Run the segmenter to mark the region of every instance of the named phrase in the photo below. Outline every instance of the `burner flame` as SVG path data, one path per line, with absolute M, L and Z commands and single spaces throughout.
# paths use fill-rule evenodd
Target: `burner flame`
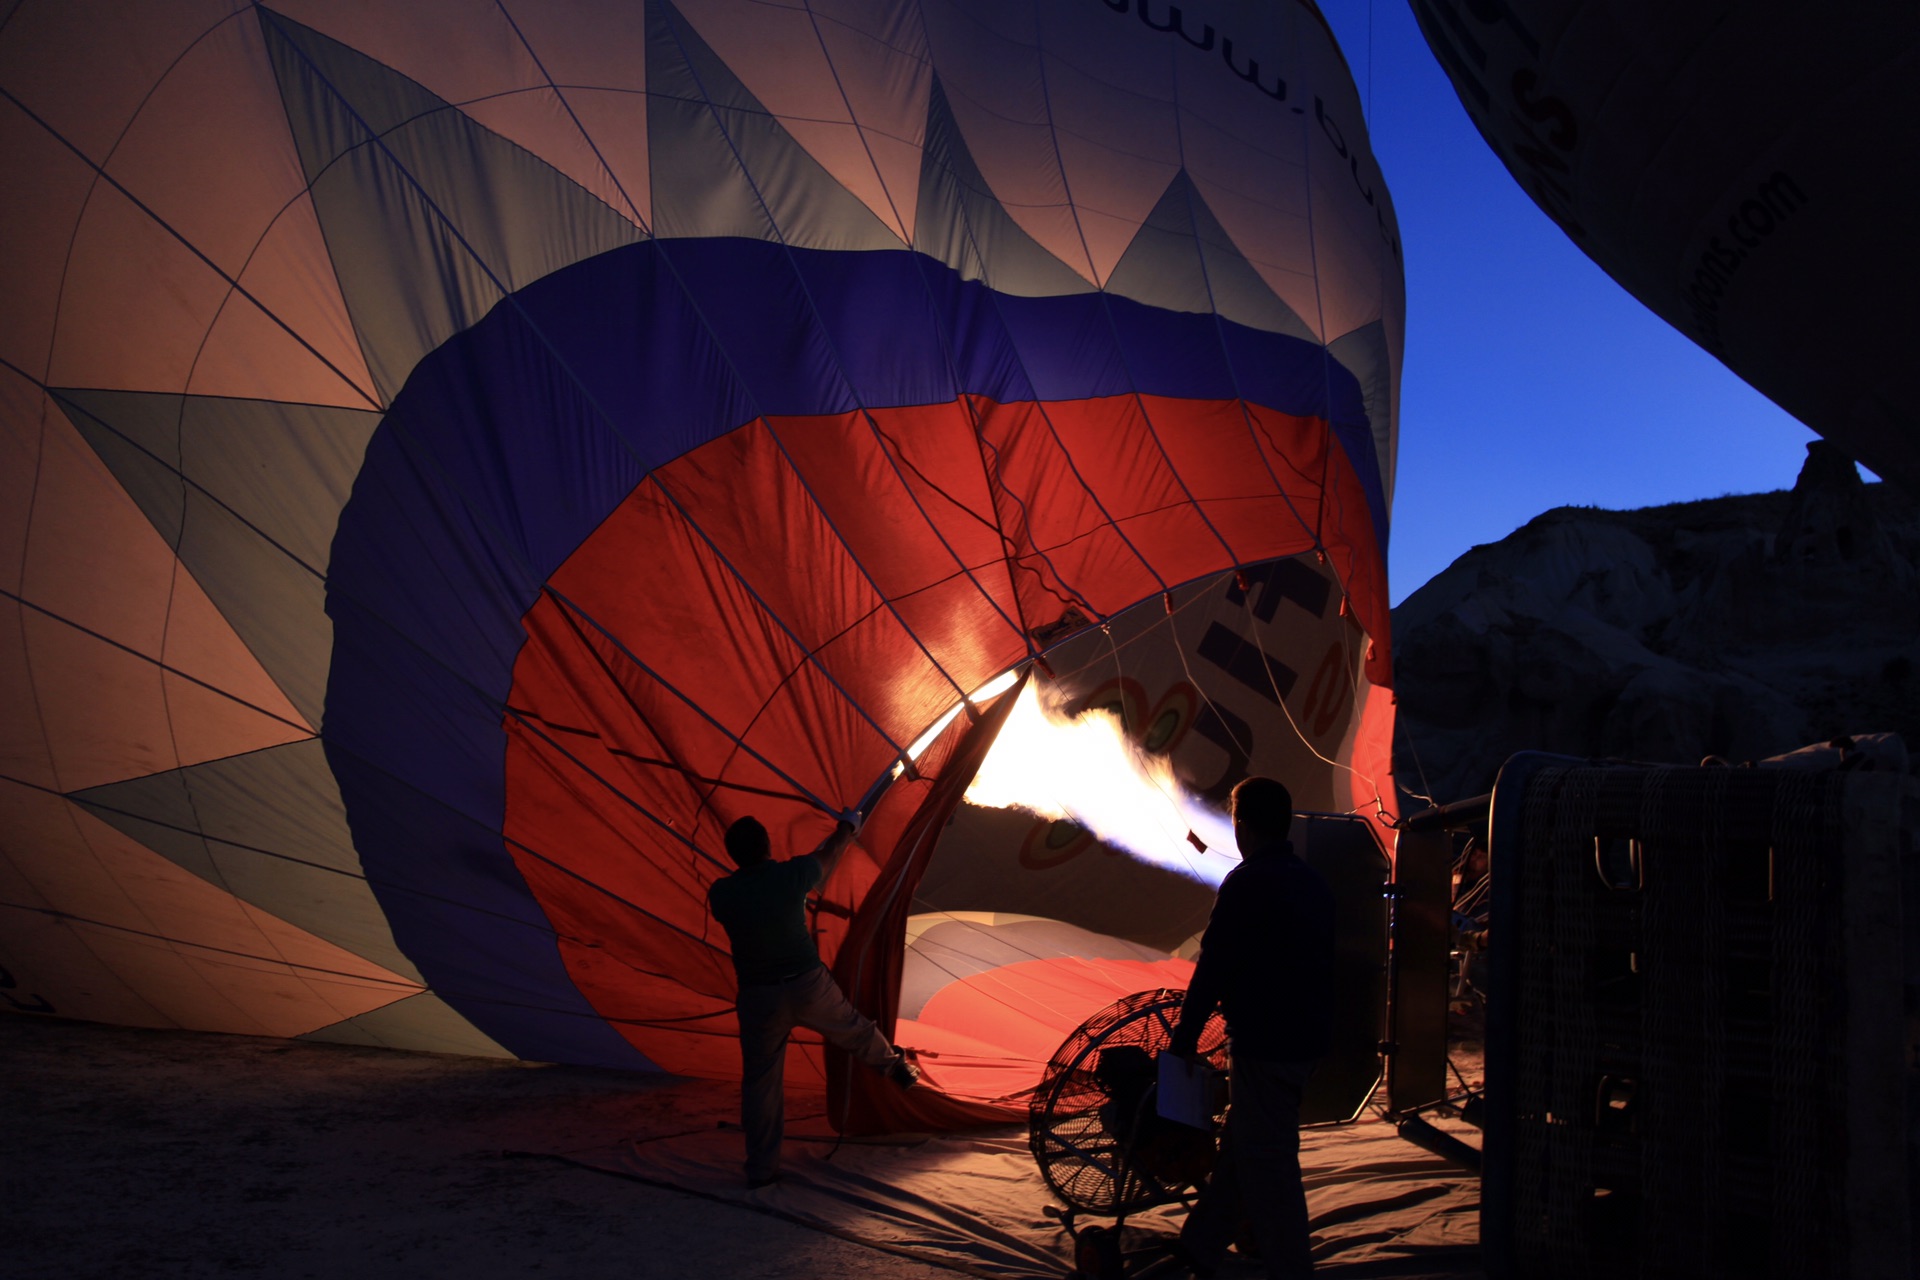
M 1140 860 L 1214 887 L 1239 863 L 1230 821 L 1175 778 L 1169 760 L 1142 752 L 1110 710 L 1092 709 L 1069 717 L 1032 682 L 1027 683 L 964 798 L 981 807 L 1016 809 L 1049 819 L 1071 821 L 1091 831 L 1099 840 Z

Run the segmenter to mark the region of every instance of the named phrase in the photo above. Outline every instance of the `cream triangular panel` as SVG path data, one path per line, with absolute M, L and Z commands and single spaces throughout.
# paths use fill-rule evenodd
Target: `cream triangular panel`
M 275 0 L 272 12 L 334 40 L 351 44 L 363 56 L 395 70 L 444 102 L 465 102 L 523 91 L 544 84 L 544 79 L 515 29 L 523 9 L 547 7 L 565 12 L 575 5 L 564 6 L 503 5 L 493 0 L 408 0 L 404 3 L 342 3 L 338 0 Z
M 1324 305 L 1324 282 L 1316 278 L 1316 247 L 1321 250 L 1320 261 L 1324 261 L 1325 245 L 1316 246 L 1316 228 L 1306 211 L 1305 172 L 1296 165 L 1276 163 L 1272 173 L 1235 174 L 1233 183 L 1212 182 L 1191 165 L 1186 172 L 1220 226 L 1273 293 L 1297 315 L 1318 329 L 1317 319 Z
M 21 126 L 17 113 L 0 128 L 0 174 L 33 176 L 31 180 L 0 181 L 0 227 L 6 228 L 7 252 L 0 255 L 0 324 L 0 360 L 37 375 L 45 368 L 53 341 L 75 225 L 98 178 L 93 169 L 44 129 Z
M 201 684 L 167 675 L 156 659 L 139 655 L 29 607 L 20 609 L 1 649 L 26 677 L 18 687 L 10 683 L 10 697 L 25 693 L 23 713 L 0 729 L 5 755 L 44 761 L 39 771 L 15 776 L 45 777 L 55 789 L 82 788 L 309 737 L 310 731 L 293 719 L 276 717 Z
M 0 597 L 0 775 L 49 790 L 58 790 L 60 782 L 54 754 L 42 722 L 42 712 L 27 659 L 25 620 L 29 612 L 16 601 Z
M 239 277 L 240 289 L 223 308 L 194 367 L 188 390 L 197 394 L 285 401 L 366 409 L 377 407 L 377 398 L 309 195 L 304 193 L 284 210 L 255 250 Z
M 953 267 L 964 279 L 982 280 L 998 291 L 1018 296 L 1055 296 L 1093 291 L 1090 283 L 1050 253 L 1008 215 L 982 177 L 951 114 L 943 89 L 936 81 L 929 95 L 925 146 L 913 248 Z
M 49 383 L 155 390 L 184 390 L 203 338 L 227 299 L 231 284 L 180 240 L 108 183 L 94 185 L 67 254 L 55 340 L 48 376 Z
M 16 986 L 9 992 L 25 1006 L 21 1011 L 56 1017 L 73 1017 L 113 1025 L 174 1029 L 181 1024 L 146 999 L 99 953 L 58 915 L 31 908 L 11 894 L 0 907 L 0 929 L 6 938 L 5 965 Z
M 1096 278 L 1074 207 L 1074 195 L 1063 171 L 1049 82 L 1050 62 L 1042 47 L 1049 7 L 1085 11 L 1085 6 L 999 5 L 978 11 L 962 4 L 921 6 L 946 106 L 982 177 L 982 186 L 994 192 L 1010 220 L 1050 254 L 1092 284 Z
M 1341 337 L 1328 345 L 1329 354 L 1358 379 L 1374 442 L 1377 463 L 1386 501 L 1391 509 L 1395 463 L 1393 362 L 1385 322 L 1375 321 Z
M 236 290 L 216 319 L 186 385 L 197 394 L 269 399 L 282 398 L 304 402 L 370 407 L 375 403 L 370 378 L 356 351 L 347 369 L 331 368 L 295 333 Z M 365 383 L 351 381 L 357 374 Z
M 1104 283 L 1131 244 L 1137 229 L 1150 218 L 1160 194 L 1179 171 L 1177 148 L 1166 158 L 1158 158 L 1159 148 L 1150 148 L 1146 139 L 1127 139 L 1128 149 L 1110 148 L 1063 129 L 1059 136 L 1060 159 L 1074 200 L 1078 229 L 1095 272 Z
M 598 158 L 604 162 L 622 198 L 615 207 L 637 217 L 640 226 L 650 231 L 652 223 L 650 162 L 646 95 L 636 91 L 570 88 L 566 92 L 566 102 L 592 144 Z
M 604 166 L 618 197 L 609 200 L 596 184 L 586 181 L 573 165 L 548 157 L 615 209 L 647 228 L 651 223 L 646 116 L 646 18 L 644 5 L 628 0 L 572 0 L 566 5 L 518 5 L 512 11 L 513 26 L 546 80 L 553 84 L 590 142 L 595 159 Z M 480 102 L 463 97 L 458 102 L 478 119 L 488 120 Z M 499 131 L 519 140 L 517 135 L 504 128 Z
M 18 591 L 27 545 L 39 457 L 43 444 L 42 420 L 48 415 L 61 416 L 40 387 L 18 371 L 0 364 L 0 584 Z

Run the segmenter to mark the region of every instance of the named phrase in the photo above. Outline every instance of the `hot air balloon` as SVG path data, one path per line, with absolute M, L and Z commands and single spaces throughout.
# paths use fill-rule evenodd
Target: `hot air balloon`
M 1582 250 L 1639 300 L 1788 412 L 1884 476 L 1920 492 L 1920 442 L 1903 369 L 1919 335 L 1910 300 L 1920 288 L 1920 266 L 1903 213 L 1920 174 L 1920 26 L 1910 5 L 1849 5 L 1810 18 L 1806 8 L 1777 2 L 1673 5 L 1575 0 L 1411 0 L 1420 27 L 1484 138 L 1524 189 Z
M 1193 901 L 1149 924 L 1154 902 L 1076 920 L 1124 860 L 1043 852 L 1051 905 L 969 907 L 967 840 L 942 836 L 1020 681 L 1052 679 L 1081 700 L 1129 701 L 1201 790 L 1262 764 L 1287 770 L 1316 807 L 1392 819 L 1386 546 L 1403 303 L 1396 225 L 1345 65 L 1313 4 L 860 0 L 795 6 L 734 0 L 86 5 L 26 0 L 0 26 L 0 138 L 8 178 L 0 355 L 5 461 L 4 993 L 13 1007 L 82 1018 L 721 1076 L 738 1071 L 726 940 L 704 910 L 729 820 L 756 813 L 785 849 L 808 847 L 856 804 L 873 816 L 820 900 L 821 953 L 876 1017 L 924 1021 L 942 992 L 900 989 L 908 957 L 949 945 L 943 911 L 1009 946 L 1177 973 Z M 1000 1113 L 958 1085 L 915 1100 L 919 1124 Z M 1152 632 L 1162 657 L 1089 676 L 1091 658 Z M 1039 1032 L 990 1038 L 975 1067 L 1041 1050 Z M 1047 1034 L 1112 998 L 1094 983 Z M 817 1044 L 789 1078 L 825 1078 Z

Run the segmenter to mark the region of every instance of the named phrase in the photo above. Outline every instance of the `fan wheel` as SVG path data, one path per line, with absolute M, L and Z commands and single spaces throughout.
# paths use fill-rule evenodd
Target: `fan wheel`
M 1157 1079 L 1156 1057 L 1170 1045 L 1186 992 L 1165 987 L 1124 997 L 1087 1020 L 1054 1052 L 1029 1107 L 1030 1148 L 1047 1183 L 1063 1202 L 1082 1212 L 1119 1216 L 1180 1198 L 1207 1175 L 1216 1150 L 1214 1135 L 1161 1119 L 1150 1098 Z M 1217 1012 L 1211 1016 L 1199 1040 L 1198 1055 L 1219 1070 L 1228 1062 L 1225 1022 Z

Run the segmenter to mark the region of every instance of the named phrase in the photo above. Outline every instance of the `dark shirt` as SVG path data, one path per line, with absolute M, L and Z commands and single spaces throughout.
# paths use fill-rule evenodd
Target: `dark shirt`
M 1324 1057 L 1330 1047 L 1335 975 L 1335 900 L 1323 876 L 1293 854 L 1289 842 L 1247 856 L 1221 883 L 1171 1047 L 1190 1053 L 1216 1004 L 1226 1017 L 1234 1057 L 1263 1061 L 1304 1062 Z
M 806 897 L 825 880 L 825 869 L 820 857 L 810 854 L 781 861 L 767 859 L 740 869 L 713 883 L 707 895 L 714 917 L 723 925 L 729 938 L 736 975 L 742 984 L 774 983 L 811 971 L 822 963 L 807 924 Z

